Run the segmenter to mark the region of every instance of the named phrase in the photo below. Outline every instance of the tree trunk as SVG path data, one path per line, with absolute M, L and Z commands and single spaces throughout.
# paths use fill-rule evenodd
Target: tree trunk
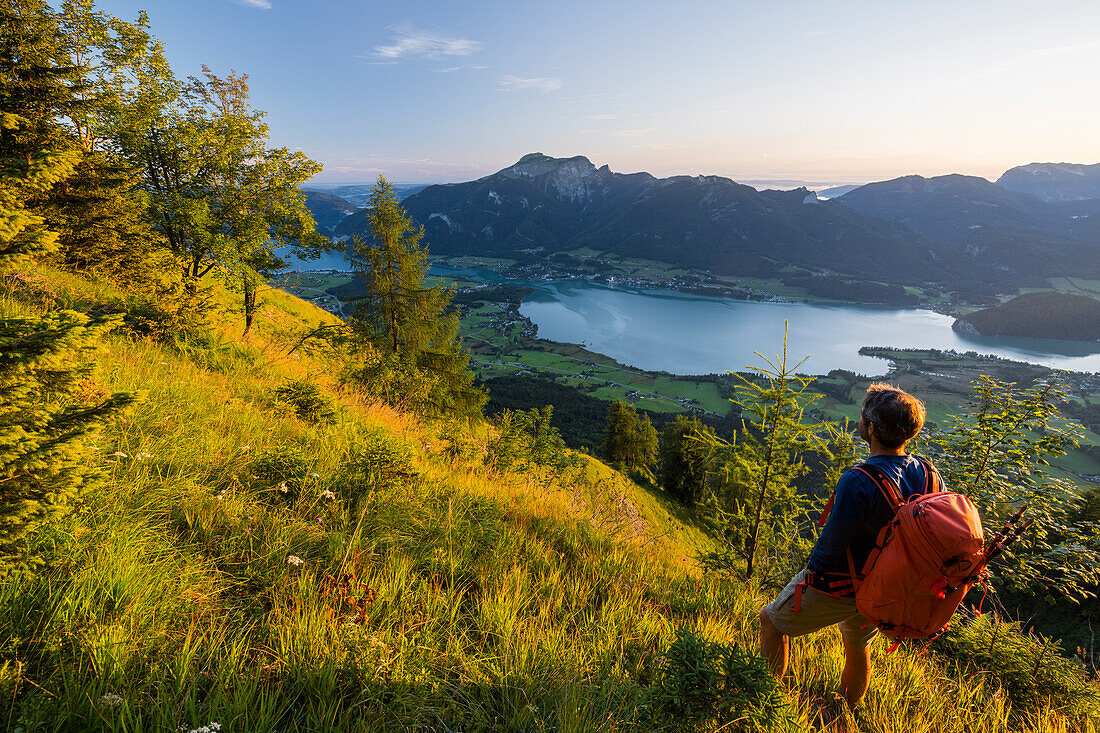
M 257 284 L 254 278 L 250 275 L 243 275 L 243 287 L 244 295 L 243 300 L 244 306 L 245 328 L 242 334 L 242 339 L 248 339 L 253 322 L 256 309 L 256 304 Z

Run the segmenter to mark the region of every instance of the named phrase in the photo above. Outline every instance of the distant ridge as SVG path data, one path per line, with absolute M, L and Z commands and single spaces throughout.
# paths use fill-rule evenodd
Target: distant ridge
M 864 214 L 884 218 L 910 227 L 930 238 L 953 245 L 977 262 L 1011 274 L 1017 286 L 1031 276 L 1045 277 L 1070 273 L 1096 277 L 1100 272 L 1100 244 L 1086 234 L 1083 227 L 1075 225 L 1064 210 L 1030 194 L 1010 191 L 979 177 L 954 174 L 929 178 L 913 175 L 865 185 L 840 197 L 838 201 Z
M 1100 199 L 1100 163 L 1091 165 L 1068 163 L 1033 163 L 1008 169 L 997 181 L 997 185 L 1008 190 L 1030 194 L 1049 202 L 1064 202 L 1091 199 Z
M 306 200 L 305 202 L 315 221 L 319 232 L 327 234 L 347 216 L 359 210 L 354 204 L 335 194 L 314 190 L 304 190 Z

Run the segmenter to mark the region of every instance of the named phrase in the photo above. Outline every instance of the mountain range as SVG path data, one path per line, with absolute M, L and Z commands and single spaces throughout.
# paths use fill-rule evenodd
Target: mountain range
M 1069 192 L 1052 202 L 972 176 L 907 177 L 861 186 L 826 201 L 804 187 L 787 191 L 759 190 L 720 176 L 675 176 L 660 179 L 647 173 L 622 174 L 592 164 L 586 157 L 556 158 L 533 152 L 498 172 L 473 181 L 429 186 L 403 200 L 404 208 L 425 230 L 425 240 L 434 254 L 491 256 L 534 262 L 564 252 L 639 258 L 726 275 L 771 277 L 794 273 L 844 276 L 855 280 L 902 284 L 934 283 L 957 290 L 991 292 L 1043 284 L 1042 278 L 1060 274 L 1100 278 L 1100 200 L 1089 199 L 1087 185 L 1071 201 Z M 365 210 L 343 218 L 333 229 L 336 236 L 366 235 L 369 229 Z
M 541 259 L 560 251 L 589 250 L 599 254 L 641 258 L 721 274 L 772 277 L 791 267 L 892 283 L 936 282 L 945 265 L 970 285 L 997 274 L 987 267 L 968 270 L 969 258 L 951 245 L 931 240 L 908 227 L 858 212 L 834 200 L 821 200 L 810 190 L 760 191 L 719 176 L 657 178 L 647 173 L 622 174 L 596 167 L 584 156 L 562 159 L 532 153 L 499 172 L 471 182 L 430 186 L 402 202 L 411 217 L 425 227 L 425 238 L 434 254 L 491 256 L 525 260 Z M 369 229 L 365 211 L 348 217 L 335 229 L 335 235 L 365 235 Z

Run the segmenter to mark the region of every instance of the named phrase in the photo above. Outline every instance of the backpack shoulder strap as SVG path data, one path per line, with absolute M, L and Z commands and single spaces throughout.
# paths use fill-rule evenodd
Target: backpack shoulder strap
M 865 463 L 854 466 L 852 470 L 859 471 L 867 476 L 880 490 L 890 505 L 895 511 L 905 504 L 904 498 L 901 494 L 898 486 L 888 474 L 880 468 L 870 464 Z
M 913 457 L 917 459 L 923 466 L 925 473 L 925 481 L 924 494 L 935 493 L 943 491 L 943 484 L 941 476 L 936 468 L 929 459 L 923 456 L 914 454 Z

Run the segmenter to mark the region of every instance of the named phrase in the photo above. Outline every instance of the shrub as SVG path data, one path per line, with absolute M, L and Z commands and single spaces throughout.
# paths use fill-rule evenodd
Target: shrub
M 1077 445 L 1080 436 L 1074 424 L 1062 420 L 1058 406 L 1067 396 L 1055 377 L 1024 387 L 983 376 L 973 383 L 974 393 L 962 415 L 948 417 L 943 428 L 932 433 L 927 440 L 928 453 L 934 458 L 947 486 L 969 497 L 977 505 L 986 531 L 996 529 L 1023 504 L 1027 504 L 1032 526 L 996 560 L 998 582 L 1012 591 L 1054 600 L 1059 596 L 1079 600 L 1095 595 L 1100 579 L 1100 546 L 1096 541 L 1100 528 L 1079 511 L 1086 499 L 1081 486 L 1050 469 L 1051 462 Z
M 490 440 L 488 462 L 495 468 L 503 470 L 539 467 L 548 468 L 559 474 L 576 465 L 579 460 L 567 448 L 557 429 L 551 425 L 553 408 L 548 406 L 542 410 L 516 411 L 506 410 L 498 416 L 496 436 Z
M 299 495 L 311 472 L 311 465 L 301 447 L 294 445 L 287 445 L 260 452 L 249 467 L 249 488 L 270 492 L 275 499 L 290 498 Z
M 291 409 L 298 418 L 305 422 L 318 425 L 330 425 L 336 423 L 337 411 L 335 400 L 324 392 L 314 383 L 305 379 L 295 379 L 275 388 L 272 394 L 273 402 L 278 406 L 284 405 Z
M 487 460 L 487 451 L 484 444 L 476 439 L 471 433 L 470 427 L 467 423 L 454 420 L 448 420 L 438 424 L 438 431 L 439 447 L 442 452 L 453 460 L 473 464 L 480 463 Z M 429 450 L 433 447 L 428 445 Z
M 1096 719 L 1100 714 L 1100 690 L 1090 680 L 1081 660 L 1064 657 L 1059 643 L 1048 638 L 1022 633 L 1020 622 L 999 622 L 990 615 L 983 615 L 963 623 L 954 623 L 931 647 L 935 653 L 954 659 L 965 667 L 990 673 L 1004 690 L 1015 707 L 1030 711 L 1049 705 L 1071 718 Z
M 382 491 L 390 489 L 418 475 L 411 446 L 384 432 L 369 432 L 351 450 L 343 468 L 343 487 L 341 493 L 346 500 L 354 502 L 373 491 Z
M 160 277 L 152 279 L 130 297 L 125 307 L 124 328 L 135 336 L 152 338 L 163 343 L 170 343 L 184 335 L 194 337 L 208 329 L 211 308 L 209 289 L 200 289 L 196 292 L 189 292 L 179 279 L 160 272 Z
M 722 730 L 793 730 L 793 722 L 788 705 L 765 661 L 756 655 L 742 651 L 738 645 L 728 646 L 700 639 L 689 630 L 677 629 L 675 640 L 661 657 L 656 679 L 641 695 L 639 709 L 643 724 L 677 730 L 695 730 L 708 723 L 719 724 Z

